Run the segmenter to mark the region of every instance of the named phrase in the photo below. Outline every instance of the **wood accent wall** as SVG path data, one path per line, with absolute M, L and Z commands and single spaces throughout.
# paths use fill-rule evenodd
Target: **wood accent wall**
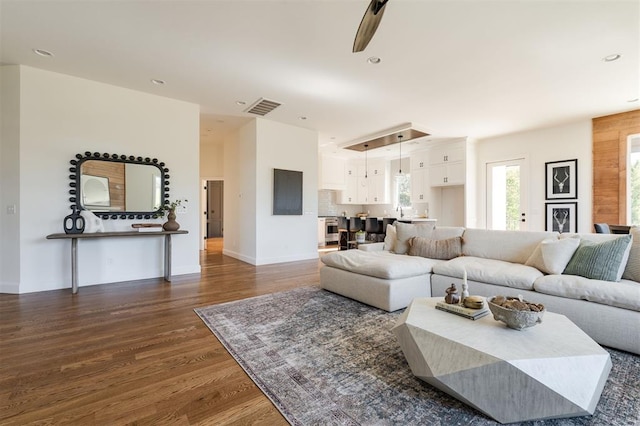
M 627 139 L 629 135 L 640 133 L 640 110 L 626 112 L 592 119 L 593 143 L 593 202 L 592 217 L 593 223 L 626 224 L 627 196 Z
M 82 165 L 82 174 L 104 177 L 109 178 L 109 188 L 111 205 L 108 210 L 115 211 L 125 211 L 125 163 L 95 160 L 87 160 Z

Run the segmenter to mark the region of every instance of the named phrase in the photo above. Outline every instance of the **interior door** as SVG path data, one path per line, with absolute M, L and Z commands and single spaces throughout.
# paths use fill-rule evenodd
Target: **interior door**
M 528 206 L 528 178 L 526 171 L 524 158 L 492 163 L 487 163 L 487 229 L 502 230 L 528 230 L 527 220 Z
M 223 181 L 207 181 L 207 238 L 219 238 L 223 237 Z

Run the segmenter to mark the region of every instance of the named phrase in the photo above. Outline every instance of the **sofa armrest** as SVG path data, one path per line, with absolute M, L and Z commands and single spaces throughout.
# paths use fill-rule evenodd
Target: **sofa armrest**
M 384 242 L 377 242 L 375 243 L 371 243 L 358 245 L 358 249 L 360 250 L 367 251 L 383 251 L 384 249 Z

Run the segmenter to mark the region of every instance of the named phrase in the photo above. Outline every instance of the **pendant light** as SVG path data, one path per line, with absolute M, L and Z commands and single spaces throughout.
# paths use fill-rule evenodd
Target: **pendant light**
M 398 135 L 399 145 L 399 171 L 397 176 L 401 176 L 402 174 L 402 162 L 401 164 L 402 159 L 402 155 L 401 144 L 403 135 L 401 134 Z
M 367 152 L 368 144 L 366 144 L 364 145 L 365 151 L 365 179 L 368 178 L 368 169 Z

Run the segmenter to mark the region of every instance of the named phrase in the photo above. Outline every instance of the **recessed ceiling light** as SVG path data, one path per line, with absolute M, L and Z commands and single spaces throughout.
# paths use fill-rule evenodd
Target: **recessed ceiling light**
M 626 101 L 630 103 L 637 102 L 639 101 L 639 98 L 633 98 L 635 99 L 630 99 Z
M 610 54 L 612 55 L 605 56 L 603 59 L 603 61 L 608 62 L 612 62 L 617 60 L 621 58 L 621 55 L 619 54 Z
M 33 52 L 38 55 L 40 56 L 47 57 L 51 57 L 55 56 L 49 51 L 42 49 L 33 49 Z
M 164 85 L 165 83 L 165 81 L 160 79 L 151 79 L 151 82 L 156 85 Z
M 307 120 L 307 117 L 305 116 L 299 116 L 298 119 L 301 120 Z
M 241 101 L 240 100 L 236 101 L 236 104 L 239 105 L 245 105 L 246 103 L 245 101 Z
M 367 59 L 367 62 L 371 64 L 379 64 L 381 62 L 381 58 L 373 56 Z

